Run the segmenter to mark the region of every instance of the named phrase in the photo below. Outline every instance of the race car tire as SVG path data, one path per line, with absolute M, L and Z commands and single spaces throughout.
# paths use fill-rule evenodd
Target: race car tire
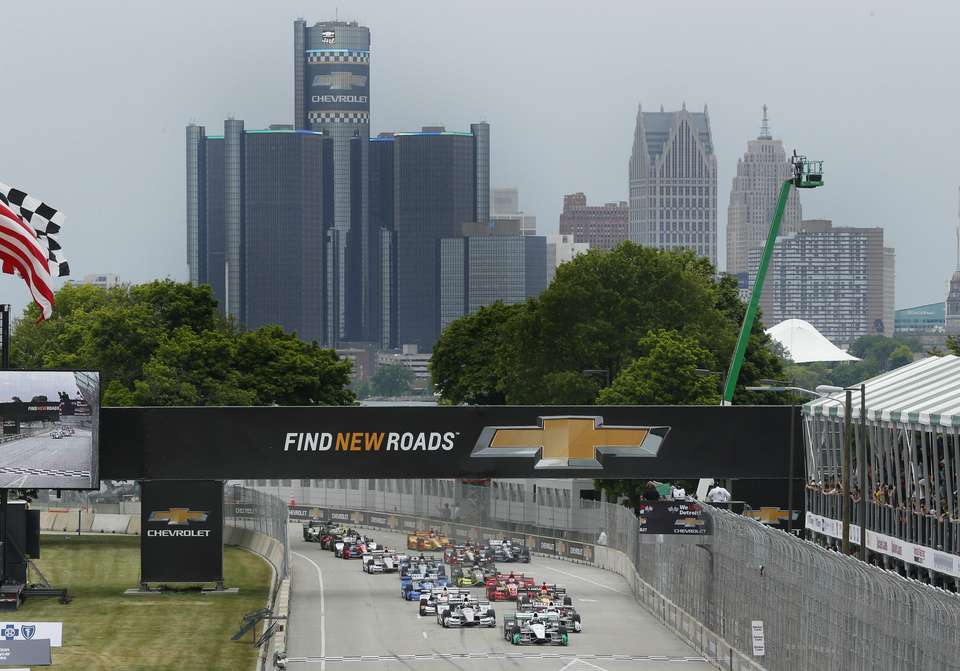
M 426 615 L 426 613 L 422 605 L 418 607 L 419 614 L 421 617 Z
M 449 626 L 448 621 L 449 619 L 447 615 L 444 615 L 442 618 L 441 624 L 443 628 L 448 628 Z
M 571 606 L 572 604 L 572 598 L 569 596 L 564 596 L 563 601 L 563 605 L 567 606 Z

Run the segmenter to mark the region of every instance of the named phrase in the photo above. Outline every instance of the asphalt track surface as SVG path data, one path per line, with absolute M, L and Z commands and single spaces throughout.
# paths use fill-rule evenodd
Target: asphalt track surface
M 376 669 L 384 671 L 454 671 L 521 670 L 546 671 L 625 671 L 629 669 L 690 671 L 715 668 L 636 603 L 625 580 L 610 572 L 559 560 L 534 557 L 530 564 L 501 564 L 532 575 L 538 580 L 565 585 L 583 619 L 584 632 L 571 634 L 569 646 L 513 646 L 502 639 L 502 616 L 515 609 L 511 601 L 493 604 L 497 615 L 497 628 L 442 629 L 433 616 L 418 617 L 417 603 L 401 600 L 398 574 L 368 575 L 362 571 L 359 560 L 339 560 L 316 544 L 303 542 L 301 524 L 290 525 L 293 570 L 287 660 L 291 671 L 329 671 Z M 369 529 L 366 533 L 392 548 L 405 549 L 405 535 Z
M 0 488 L 89 488 L 91 483 L 90 471 L 91 457 L 91 430 L 76 428 L 75 435 L 55 439 L 51 437 L 52 429 L 36 435 L 0 444 Z

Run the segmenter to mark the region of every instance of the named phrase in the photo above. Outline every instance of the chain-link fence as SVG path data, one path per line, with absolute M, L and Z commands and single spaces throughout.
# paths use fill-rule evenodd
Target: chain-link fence
M 289 575 L 288 509 L 286 502 L 272 494 L 237 485 L 227 485 L 224 490 L 224 526 L 250 530 L 264 535 L 276 541 L 282 549 L 278 560 L 273 561 L 278 572 L 278 582 Z
M 710 542 L 702 544 L 645 543 L 638 532 L 638 522 L 632 511 L 622 506 L 546 491 L 551 487 L 526 483 L 521 493 L 500 481 L 477 487 L 453 481 L 330 481 L 316 487 L 276 485 L 267 489 L 284 500 L 299 505 L 372 511 L 428 518 L 451 530 L 482 527 L 596 544 L 602 530 L 608 547 L 624 552 L 643 581 L 748 657 L 752 653 L 751 624 L 756 620 L 764 621 L 765 657 L 755 659 L 768 669 L 871 670 L 960 669 L 960 596 L 863 563 L 730 512 L 706 507 L 714 529 Z

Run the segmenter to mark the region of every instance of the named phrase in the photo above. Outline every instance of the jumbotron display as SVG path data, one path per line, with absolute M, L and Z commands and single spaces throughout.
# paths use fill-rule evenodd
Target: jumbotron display
M 20 371 L 0 370 L 0 422 L 2 426 L 0 437 L 0 488 L 15 489 L 94 489 L 99 487 L 97 448 L 99 428 L 100 381 L 98 372 L 42 371 Z

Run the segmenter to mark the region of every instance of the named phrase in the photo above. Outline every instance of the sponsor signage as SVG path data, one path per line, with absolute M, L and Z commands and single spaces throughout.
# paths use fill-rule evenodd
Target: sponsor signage
M 146 481 L 142 483 L 141 524 L 141 582 L 217 582 L 223 580 L 222 560 L 223 528 L 223 486 L 221 481 L 180 480 L 176 481 Z
M 763 621 L 755 620 L 751 622 L 751 632 L 752 650 L 754 656 L 765 656 L 765 638 Z
M 695 502 L 667 500 L 669 501 L 644 501 L 639 508 L 639 525 L 638 530 L 641 535 L 672 536 L 691 536 L 696 537 L 710 535 L 709 519 L 704 513 L 702 504 Z
M 0 666 L 24 665 L 33 666 L 48 666 L 52 665 L 51 652 L 51 645 L 49 639 L 35 639 L 31 640 L 0 640 Z
M 62 622 L 6 622 L 0 621 L 0 643 L 16 640 L 49 640 L 51 647 L 62 647 Z
M 561 541 L 557 544 L 561 546 L 558 554 L 568 559 L 576 560 L 585 562 L 592 563 L 594 559 L 594 550 L 593 545 L 570 541 Z
M 527 478 L 630 477 L 667 480 L 709 473 L 716 477 L 786 478 L 789 466 L 781 451 L 766 449 L 771 444 L 788 444 L 791 416 L 797 410 L 788 406 L 701 406 L 507 407 L 412 407 L 108 408 L 101 443 L 102 475 L 111 479 L 178 479 L 469 477 Z M 796 472 L 803 473 L 802 450 L 797 450 Z M 795 422 L 796 440 L 800 442 L 802 422 Z M 129 453 L 139 447 L 143 454 L 138 458 Z
M 307 93 L 309 102 L 309 111 L 369 111 L 370 101 L 369 65 L 364 63 L 324 62 L 326 63 L 308 63 L 306 67 L 306 80 L 309 84 Z
M 915 544 L 893 537 L 868 530 L 866 534 L 866 545 L 869 550 L 899 559 L 911 564 L 924 567 L 938 572 L 960 578 L 960 557 L 931 548 Z M 842 521 L 807 512 L 805 524 L 806 528 L 821 534 L 838 539 L 842 538 Z M 850 540 L 855 543 L 859 543 L 859 526 L 850 524 Z

